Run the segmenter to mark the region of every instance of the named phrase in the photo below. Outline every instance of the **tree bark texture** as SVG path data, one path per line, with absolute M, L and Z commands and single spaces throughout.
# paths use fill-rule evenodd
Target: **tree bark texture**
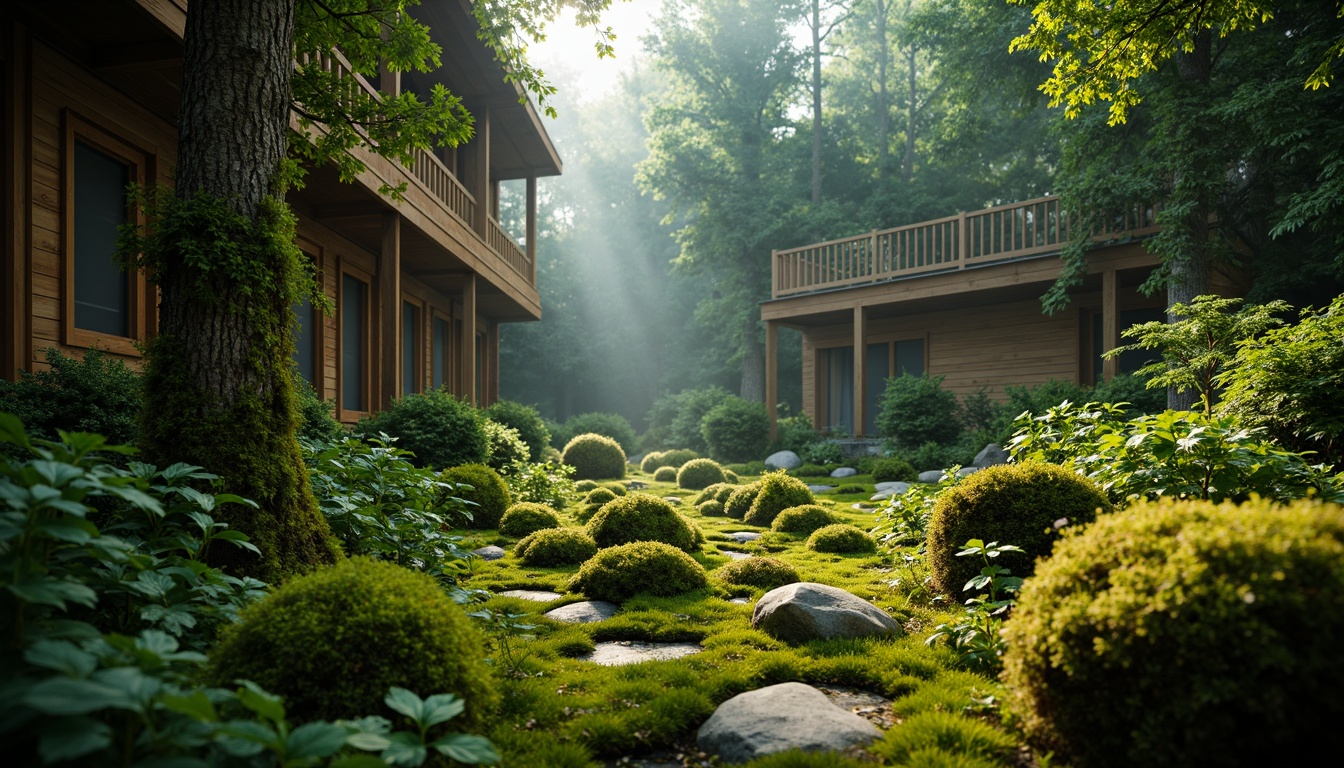
M 812 70 L 811 79 L 812 101 L 812 136 L 811 201 L 813 205 L 819 205 L 822 197 L 822 164 L 821 159 L 823 139 L 821 53 L 820 0 L 812 0 L 811 9 L 812 43 Z
M 887 35 L 887 9 L 885 0 L 876 0 L 876 33 L 878 56 L 878 86 L 876 110 L 877 118 L 878 167 L 879 181 L 886 181 L 888 175 L 890 121 L 890 106 L 888 90 L 888 76 L 889 54 Z

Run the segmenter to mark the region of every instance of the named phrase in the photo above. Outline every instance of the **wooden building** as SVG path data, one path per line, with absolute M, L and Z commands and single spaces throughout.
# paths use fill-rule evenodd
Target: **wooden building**
M 1132 324 L 1165 318 L 1163 296 L 1146 297 L 1137 290 L 1159 261 L 1144 249 L 1142 241 L 1157 231 L 1153 209 L 1142 207 L 1116 217 L 1110 230 L 1096 236 L 1084 284 L 1073 293 L 1069 308 L 1053 315 L 1043 314 L 1040 299 L 1061 273 L 1060 250 L 1071 237 L 1057 197 L 1048 197 L 772 253 L 772 298 L 761 305 L 767 333 L 767 402 L 777 401 L 777 337 L 780 326 L 802 331 L 803 409 L 818 428 L 856 437 L 876 437 L 877 405 L 888 376 L 928 373 L 945 376 L 943 386 L 963 397 L 984 388 L 992 398 L 1003 400 L 1006 385 L 1036 385 L 1052 379 L 1087 385 L 1137 367 L 1143 359 L 1102 359 L 1102 353 L 1119 345 L 1121 331 Z M 1235 296 L 1231 279 L 1220 275 L 1215 281 L 1218 292 Z
M 483 406 L 497 399 L 499 330 L 502 323 L 537 320 L 541 314 L 535 267 L 536 178 L 561 173 L 561 162 L 531 103 L 520 103 L 520 87 L 503 82 L 503 71 L 477 37 L 469 0 L 431 0 L 413 11 L 443 50 L 443 68 L 433 73 L 381 73 L 383 90 L 427 93 L 439 82 L 461 97 L 477 120 L 474 140 L 453 149 L 419 152 L 412 169 L 360 150 L 368 170 L 353 184 L 340 183 L 334 167 L 309 168 L 306 185 L 288 198 L 299 219 L 298 244 L 312 259 L 336 312 L 331 317 L 301 306 L 296 366 L 324 398 L 335 401 L 339 419 L 351 422 L 402 395 L 440 386 Z M 41 370 L 48 346 L 74 355 L 93 345 L 135 363 L 139 345 L 156 331 L 155 289 L 142 274 L 123 274 L 111 263 L 117 224 L 129 216 L 124 196 L 127 183 L 172 185 L 187 0 L 11 0 L 0 11 L 0 56 L 3 60 L 4 242 L 0 279 L 4 334 L 0 354 L 0 374 L 13 380 L 22 369 Z M 500 181 L 527 180 L 525 248 L 498 224 Z M 340 71 L 368 91 L 372 87 L 336 52 L 313 64 Z M 379 194 L 380 186 L 406 184 L 403 203 Z

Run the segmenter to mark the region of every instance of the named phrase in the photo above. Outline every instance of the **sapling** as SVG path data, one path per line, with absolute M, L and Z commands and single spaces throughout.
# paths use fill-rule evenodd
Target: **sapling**
M 956 556 L 963 557 L 979 556 L 985 562 L 981 572 L 966 583 L 963 592 L 981 592 L 965 601 L 966 610 L 959 621 L 953 624 L 940 624 L 926 642 L 930 645 L 945 638 L 960 655 L 963 662 L 973 666 L 997 669 L 1007 644 L 1000 631 L 1002 623 L 1016 603 L 1015 597 L 1023 582 L 1022 578 L 1011 576 L 1010 569 L 996 565 L 992 561 L 1004 553 L 1025 551 L 1019 547 L 1009 544 L 1002 545 L 997 542 L 984 543 L 982 539 L 970 539 Z

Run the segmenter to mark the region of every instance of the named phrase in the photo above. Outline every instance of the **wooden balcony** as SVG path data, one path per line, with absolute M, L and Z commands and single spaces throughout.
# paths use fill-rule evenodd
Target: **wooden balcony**
M 1050 196 L 791 249 L 772 251 L 772 299 L 888 281 L 1034 257 L 1059 252 L 1071 239 L 1068 217 L 1061 212 L 1059 197 Z M 1092 237 L 1098 241 L 1151 234 L 1157 230 L 1155 206 L 1135 206 L 1109 220 L 1105 229 Z

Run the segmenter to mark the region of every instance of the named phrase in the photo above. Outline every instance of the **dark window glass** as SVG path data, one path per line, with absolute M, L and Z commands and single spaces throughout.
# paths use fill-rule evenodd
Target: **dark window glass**
M 118 227 L 127 221 L 126 193 L 131 171 L 129 166 L 80 142 L 76 142 L 74 154 L 74 207 L 73 216 L 74 238 L 74 323 L 77 328 L 118 336 L 129 336 L 129 277 L 114 261 Z
M 854 358 L 852 346 L 823 350 L 826 374 L 826 410 L 823 426 L 827 429 L 845 433 L 850 432 L 853 424 L 853 379 Z
M 1136 349 L 1121 353 L 1118 360 L 1118 374 L 1132 373 L 1144 366 L 1161 359 L 1160 351 L 1155 349 Z M 1156 321 L 1165 321 L 1166 317 L 1164 310 L 1160 308 L 1146 308 L 1121 311 L 1118 317 L 1120 333 L 1135 325 Z M 1103 369 L 1104 361 L 1100 354 L 1103 343 L 1103 319 L 1101 313 L 1093 313 L 1093 349 L 1097 351 L 1093 363 L 1093 384 L 1103 381 Z M 1132 343 L 1131 339 L 1121 337 L 1121 344 Z
M 365 366 L 364 354 L 365 330 L 366 284 L 349 274 L 343 276 L 341 314 L 342 341 L 341 360 L 342 379 L 341 384 L 342 391 L 341 400 L 342 407 L 347 410 L 360 411 L 365 410 L 363 389 Z
M 899 376 L 906 374 L 914 376 L 921 376 L 924 372 L 924 339 L 915 339 L 895 342 L 895 366 L 894 375 Z
M 403 302 L 402 335 L 403 375 L 403 395 L 408 395 L 420 391 L 419 382 L 416 377 L 418 357 L 419 312 L 416 306 L 408 302 Z
M 877 435 L 876 421 L 881 397 L 885 388 L 885 382 L 889 375 L 889 365 L 890 343 L 884 342 L 867 345 L 867 356 L 865 364 L 865 435 L 872 436 Z
M 449 324 L 447 320 L 440 318 L 435 318 L 433 322 L 432 373 L 432 385 L 436 388 L 443 386 L 447 380 L 449 344 Z
M 301 376 L 310 383 L 315 383 L 316 355 L 316 330 L 319 322 L 309 298 L 305 296 L 294 308 L 298 326 L 296 331 L 294 357 L 297 369 Z

